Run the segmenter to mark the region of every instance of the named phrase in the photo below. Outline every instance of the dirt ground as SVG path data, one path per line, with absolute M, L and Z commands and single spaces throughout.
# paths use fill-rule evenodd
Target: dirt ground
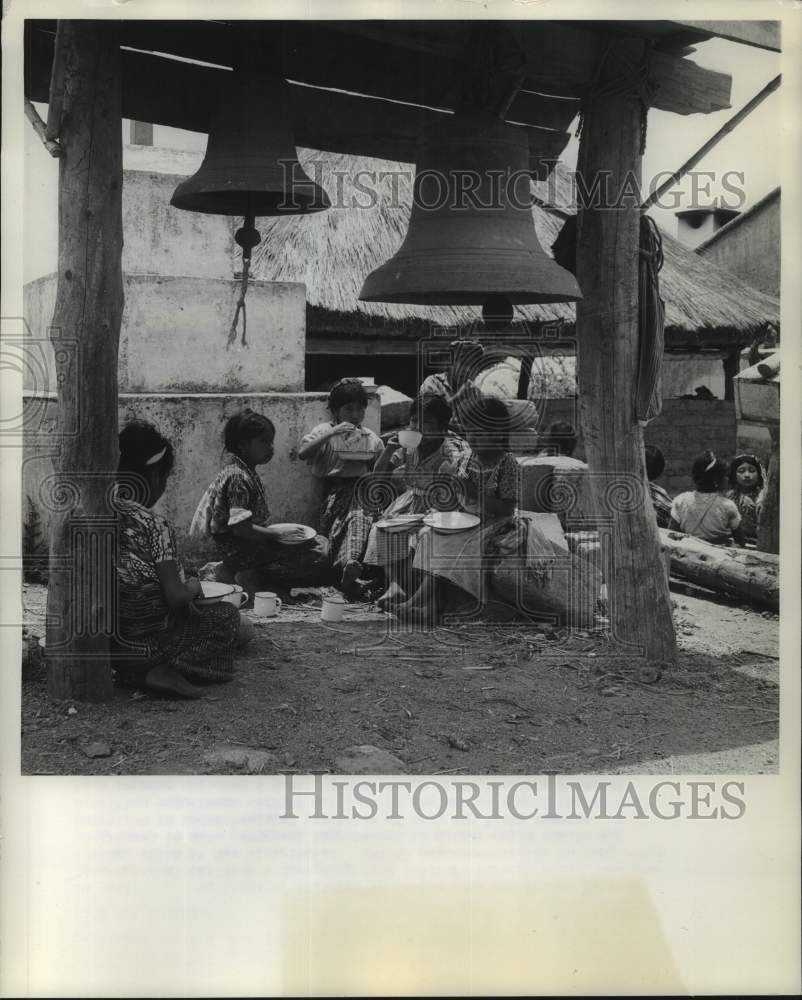
M 778 769 L 778 616 L 732 606 L 685 592 L 672 593 L 680 654 L 678 666 L 656 679 L 602 635 L 532 627 L 457 625 L 424 633 L 400 629 L 390 618 L 365 605 L 349 605 L 345 619 L 333 627 L 319 622 L 319 602 L 310 596 L 285 609 L 280 620 L 256 622 L 257 638 L 237 659 L 237 673 L 231 684 L 208 686 L 199 702 L 174 701 L 140 690 L 118 688 L 114 702 L 100 705 L 53 701 L 47 697 L 43 665 L 35 665 L 22 680 L 22 771 L 28 774 L 182 774 L 307 772 L 444 774 L 631 773 L 773 773 Z M 44 635 L 44 587 L 25 585 L 25 623 L 35 635 Z

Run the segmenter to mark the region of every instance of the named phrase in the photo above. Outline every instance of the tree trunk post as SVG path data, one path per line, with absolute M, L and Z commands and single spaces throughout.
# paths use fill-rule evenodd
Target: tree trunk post
M 122 161 L 120 57 L 115 27 L 105 22 L 65 20 L 59 23 L 57 60 L 61 67 L 62 107 L 56 126 L 60 143 L 58 286 L 51 332 L 58 382 L 58 439 L 60 450 L 50 500 L 52 508 L 47 636 L 48 690 L 54 698 L 100 701 L 113 697 L 108 643 L 112 633 L 115 594 L 113 513 L 107 500 L 118 458 L 118 348 L 123 302 L 122 269 Z M 62 349 L 71 340 L 74 352 Z
M 655 662 L 674 663 L 677 657 L 670 599 L 656 521 L 645 479 L 642 428 L 635 419 L 634 404 L 638 356 L 638 304 L 640 151 L 642 107 L 635 90 L 621 87 L 621 77 L 643 57 L 643 43 L 622 38 L 611 42 L 595 92 L 586 107 L 579 151 L 578 170 L 586 192 L 592 192 L 594 182 L 601 181 L 601 204 L 587 197 L 578 210 L 577 277 L 584 298 L 577 303 L 577 368 L 581 423 L 596 509 L 604 514 L 610 567 L 606 577 L 613 639 L 633 646 L 633 654 Z M 600 92 L 611 83 L 609 96 Z
M 758 522 L 758 530 L 757 547 L 761 552 L 779 554 L 780 540 L 780 429 L 779 425 L 770 425 L 769 430 L 771 437 L 771 451 L 767 474 L 764 499 Z

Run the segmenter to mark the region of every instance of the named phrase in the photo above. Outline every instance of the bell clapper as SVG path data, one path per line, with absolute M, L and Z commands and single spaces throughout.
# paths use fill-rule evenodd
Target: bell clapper
M 243 323 L 241 345 L 246 347 L 246 331 L 247 325 L 245 299 L 248 283 L 252 249 L 260 243 L 261 235 L 255 227 L 255 216 L 251 214 L 244 218 L 244 225 L 235 233 L 235 240 L 242 249 L 243 267 L 240 294 L 228 338 L 227 346 L 231 345 L 236 338 L 238 320 L 241 312 Z

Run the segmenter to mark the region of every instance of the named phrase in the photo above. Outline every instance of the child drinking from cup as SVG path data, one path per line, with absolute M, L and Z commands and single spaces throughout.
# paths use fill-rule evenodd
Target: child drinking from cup
M 320 532 L 328 537 L 331 561 L 338 575 L 340 587 L 350 597 L 360 593 L 359 579 L 363 570 L 362 562 L 371 527 L 379 512 L 368 509 L 358 487 L 361 479 L 373 466 L 383 449 L 381 439 L 371 430 L 363 426 L 368 400 L 366 391 L 359 379 L 342 379 L 335 384 L 329 393 L 328 406 L 332 419 L 318 425 L 303 437 L 297 456 L 309 464 L 314 475 L 324 480 L 325 492 L 320 515 Z
M 390 472 L 397 494 L 382 516 L 387 519 L 402 515 L 462 509 L 465 499 L 464 483 L 467 478 L 472 452 L 467 441 L 448 430 L 452 414 L 451 407 L 441 395 L 418 396 L 412 405 L 410 423 L 419 433 L 420 441 L 415 447 L 400 447 L 397 436 L 390 440 L 375 465 L 376 473 Z M 365 563 L 383 568 L 388 588 L 376 603 L 387 608 L 396 601 L 405 600 L 410 587 L 411 556 L 417 540 L 418 524 L 402 535 L 388 537 L 375 526 L 371 530 L 365 555 Z

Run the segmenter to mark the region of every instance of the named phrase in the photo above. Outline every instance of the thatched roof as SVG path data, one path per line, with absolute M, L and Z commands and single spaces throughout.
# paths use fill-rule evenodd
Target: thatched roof
M 258 220 L 263 239 L 253 254 L 252 276 L 263 280 L 304 282 L 309 306 L 317 316 L 342 317 L 342 327 L 354 332 L 381 327 L 396 335 L 413 334 L 420 321 L 445 327 L 473 325 L 480 317 L 479 307 L 439 307 L 359 302 L 359 293 L 365 276 L 396 253 L 407 231 L 415 167 L 388 161 L 299 150 L 299 157 L 307 172 L 326 188 L 333 205 L 328 211 L 306 216 L 290 216 Z M 723 330 L 747 336 L 768 322 L 779 322 L 779 302 L 744 284 L 741 279 L 709 263 L 663 231 L 664 266 L 661 272 L 661 291 L 666 304 L 666 331 L 703 334 Z M 574 209 L 572 174 L 559 163 L 549 181 L 535 186 L 534 222 L 540 245 L 549 250 L 567 217 Z M 530 321 L 574 320 L 574 307 L 568 303 L 517 307 L 515 317 Z

